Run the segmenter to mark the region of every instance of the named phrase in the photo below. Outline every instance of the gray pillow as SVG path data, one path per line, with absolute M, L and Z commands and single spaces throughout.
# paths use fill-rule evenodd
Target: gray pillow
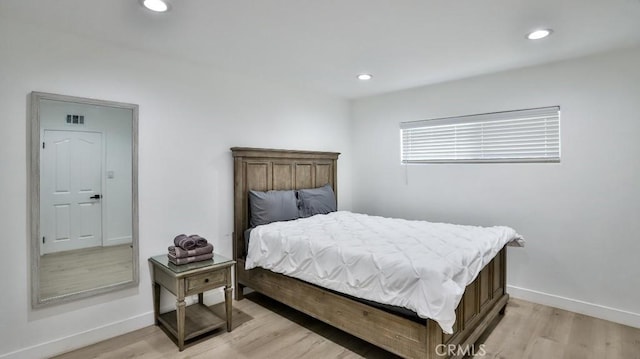
M 284 221 L 298 218 L 298 209 L 296 195 L 292 189 L 288 191 L 270 191 L 266 192 L 254 191 L 249 191 L 250 217 L 250 226 L 253 227 L 277 221 Z
M 319 188 L 309 189 L 300 189 L 298 192 L 298 197 L 300 201 L 300 217 L 308 217 L 317 214 L 325 214 L 337 211 L 337 205 L 335 195 L 330 185 L 326 184 L 325 186 Z

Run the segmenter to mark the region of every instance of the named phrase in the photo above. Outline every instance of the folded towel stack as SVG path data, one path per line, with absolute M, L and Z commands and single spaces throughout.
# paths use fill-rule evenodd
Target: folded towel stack
M 176 265 L 178 265 L 190 263 L 207 260 L 213 258 L 213 245 L 209 243 L 206 239 L 198 235 L 187 236 L 184 234 L 180 234 L 174 238 L 174 246 L 168 247 L 168 257 L 170 262 Z

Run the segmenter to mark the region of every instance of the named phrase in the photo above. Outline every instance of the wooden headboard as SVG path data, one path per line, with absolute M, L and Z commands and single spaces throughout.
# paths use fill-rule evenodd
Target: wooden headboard
M 233 253 L 235 261 L 244 256 L 245 252 L 244 231 L 249 228 L 249 206 L 248 191 L 253 190 L 263 191 L 274 190 L 284 190 L 321 187 L 329 182 L 337 196 L 337 160 L 340 153 L 334 152 L 324 152 L 268 149 L 233 147 L 231 149 L 234 159 L 234 216 Z

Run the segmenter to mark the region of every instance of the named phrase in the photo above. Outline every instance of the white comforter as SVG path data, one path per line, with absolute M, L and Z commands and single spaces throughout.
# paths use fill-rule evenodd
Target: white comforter
M 259 226 L 251 231 L 245 269 L 260 267 L 356 297 L 410 309 L 423 318 L 429 318 L 438 322 L 444 332 L 451 333 L 455 318 L 455 309 L 460 301 L 466 286 L 474 280 L 481 270 L 499 251 L 506 243 L 521 238 L 513 229 L 506 227 L 478 227 L 378 217 L 342 211 L 329 214 Z

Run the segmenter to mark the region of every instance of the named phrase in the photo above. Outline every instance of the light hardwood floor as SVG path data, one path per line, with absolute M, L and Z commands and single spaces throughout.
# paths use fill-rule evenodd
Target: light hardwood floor
M 239 358 L 397 358 L 396 356 L 258 294 L 252 292 L 245 300 L 234 302 L 233 325 L 234 330 L 230 333 L 220 330 L 202 338 L 188 346 L 180 353 L 174 343 L 155 325 L 59 356 L 66 359 L 77 358 Z M 494 325 L 493 331 L 476 344 L 477 357 L 509 359 L 531 358 L 552 359 L 558 358 L 601 359 L 640 359 L 640 329 L 633 328 L 578 314 L 511 298 L 504 317 Z M 213 309 L 222 313 L 223 305 L 214 305 Z M 480 343 L 485 350 L 480 350 Z
M 82 249 L 52 253 L 43 255 L 40 260 L 40 294 L 42 298 L 49 298 L 96 288 L 108 285 L 132 280 L 133 276 L 132 263 L 133 253 L 130 244 L 125 244 L 114 246 L 100 246 Z

